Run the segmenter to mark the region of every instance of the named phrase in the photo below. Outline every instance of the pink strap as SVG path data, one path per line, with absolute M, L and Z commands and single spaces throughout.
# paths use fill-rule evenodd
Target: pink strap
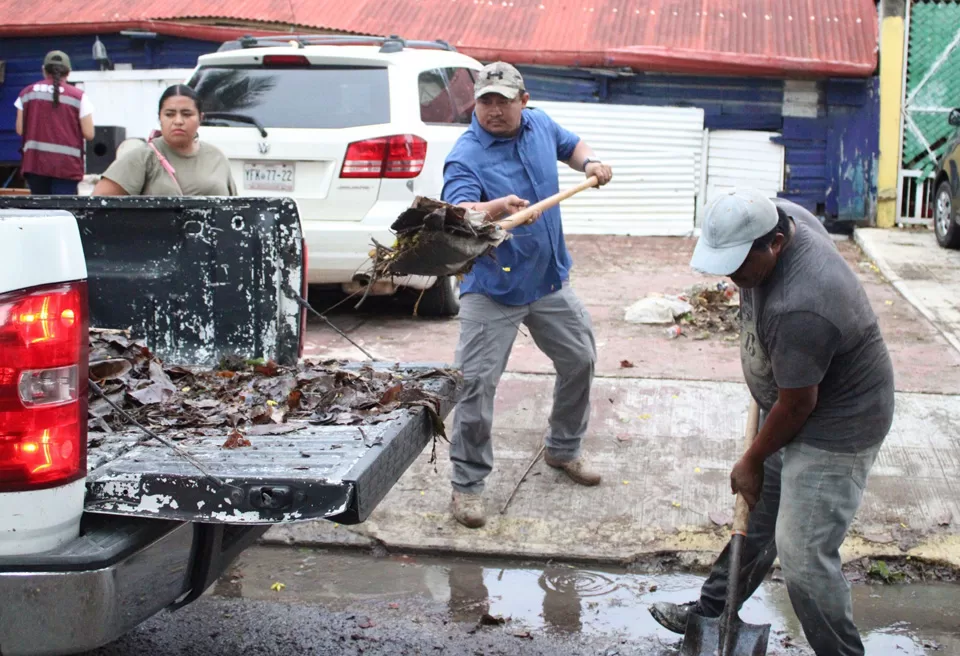
M 156 155 L 161 165 L 169 175 L 175 186 L 179 194 L 182 196 L 183 192 L 176 177 L 176 173 L 175 170 L 168 160 L 153 143 L 152 138 L 148 143 L 148 144 Z

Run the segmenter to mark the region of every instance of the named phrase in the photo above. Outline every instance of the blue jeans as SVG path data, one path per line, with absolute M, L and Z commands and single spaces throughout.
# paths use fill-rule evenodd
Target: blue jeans
M 33 174 L 27 172 L 24 176 L 32 195 L 78 195 L 78 181 Z
M 842 573 L 839 549 L 860 504 L 867 477 L 880 449 L 878 444 L 854 453 L 834 453 L 799 443 L 791 443 L 765 461 L 762 495 L 750 516 L 742 558 L 739 599 L 743 602 L 757 589 L 779 555 L 783 575 L 791 601 L 808 641 L 818 656 L 863 656 L 864 648 L 852 615 L 850 587 Z M 706 616 L 717 616 L 724 610 L 729 556 L 727 546 L 721 554 L 701 590 L 700 607 Z

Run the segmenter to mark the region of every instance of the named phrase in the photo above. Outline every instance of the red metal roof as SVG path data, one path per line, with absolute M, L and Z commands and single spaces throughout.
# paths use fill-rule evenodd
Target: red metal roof
M 163 0 L 86 0 L 82 3 L 0 0 L 0 35 L 90 32 L 114 24 L 145 26 L 164 33 L 221 35 L 229 39 L 237 32 L 197 26 L 173 25 L 169 22 L 210 18 L 275 23 L 307 29 L 324 29 L 372 34 L 396 34 L 413 39 L 445 39 L 462 51 L 481 60 L 503 59 L 514 63 L 594 67 L 621 67 L 657 71 L 804 76 L 871 76 L 877 65 L 877 18 L 874 0 L 387 0 Z

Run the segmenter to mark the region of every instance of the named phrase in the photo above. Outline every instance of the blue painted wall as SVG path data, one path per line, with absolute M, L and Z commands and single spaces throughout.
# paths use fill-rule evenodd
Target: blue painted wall
M 617 72 L 545 67 L 521 67 L 529 91 L 535 98 L 547 100 L 690 107 L 699 107 L 705 110 L 705 127 L 712 129 L 746 129 L 782 132 L 787 170 L 784 195 L 826 218 L 857 219 L 872 215 L 876 196 L 875 183 L 879 103 L 876 78 L 861 80 L 826 80 L 821 83 L 821 103 L 817 118 L 795 118 L 782 116 L 783 80 L 760 78 L 691 76 L 644 73 L 622 75 Z M 22 88 L 38 78 L 44 54 L 53 48 L 67 51 L 76 70 L 90 70 L 98 68 L 92 58 L 93 35 L 80 36 L 0 39 L 0 59 L 6 62 L 6 81 L 0 85 L 0 164 L 19 163 L 20 138 L 14 133 L 15 115 L 13 103 Z M 193 67 L 199 55 L 215 51 L 219 43 L 160 36 L 155 39 L 132 38 L 116 34 L 99 35 L 114 63 L 131 63 L 135 69 Z
M 22 88 L 40 78 L 43 58 L 48 51 L 59 48 L 70 56 L 74 70 L 99 70 L 91 54 L 96 35 L 69 36 L 28 38 L 0 38 L 0 60 L 7 62 L 5 80 L 0 86 L 0 164 L 15 164 L 19 162 L 21 141 L 15 130 L 16 109 L 12 106 Z M 114 63 L 131 63 L 134 69 L 175 68 L 187 68 L 195 66 L 198 55 L 216 51 L 219 43 L 158 35 L 155 39 L 132 38 L 118 34 L 100 34 L 99 38 L 107 48 L 108 54 Z
M 529 91 L 534 97 L 547 100 L 690 107 L 699 107 L 705 110 L 705 127 L 712 129 L 740 129 L 782 132 L 778 142 L 785 146 L 786 174 L 784 196 L 828 219 L 855 220 L 873 217 L 876 199 L 876 167 L 879 107 L 877 79 L 834 79 L 821 81 L 821 101 L 816 118 L 785 117 L 782 113 L 784 82 L 780 79 L 687 76 L 645 73 L 623 76 L 613 72 L 533 67 L 521 67 Z

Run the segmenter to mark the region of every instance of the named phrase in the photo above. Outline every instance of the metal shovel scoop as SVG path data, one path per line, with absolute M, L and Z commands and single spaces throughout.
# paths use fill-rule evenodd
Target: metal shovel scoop
M 401 214 L 390 228 L 398 235 L 397 246 L 392 249 L 376 244 L 373 279 L 411 275 L 434 276 L 460 275 L 470 270 L 475 260 L 488 254 L 497 246 L 509 237 L 508 232 L 530 221 L 536 214 L 552 207 L 580 192 L 599 184 L 595 175 L 578 184 L 551 196 L 501 220 L 476 226 L 464 220 L 465 210 L 439 201 L 418 198 L 413 207 Z
M 766 656 L 769 637 L 770 624 L 758 625 L 745 623 L 739 618 L 738 611 L 740 604 L 738 596 L 740 565 L 748 524 L 749 508 L 742 495 L 737 494 L 730 547 L 729 571 L 724 612 L 718 618 L 708 618 L 695 614 L 690 614 L 680 652 L 681 656 Z M 755 400 L 751 401 L 745 433 L 744 451 L 750 448 L 758 430 L 759 420 L 759 408 Z

